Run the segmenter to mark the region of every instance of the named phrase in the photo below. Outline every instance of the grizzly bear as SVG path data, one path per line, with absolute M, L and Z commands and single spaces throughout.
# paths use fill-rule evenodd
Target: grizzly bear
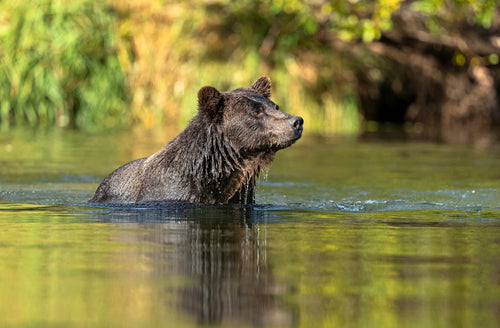
M 104 179 L 89 202 L 94 203 L 118 203 L 163 202 L 173 201 L 190 203 L 223 204 L 231 203 L 254 204 L 254 185 L 260 171 L 269 169 L 276 152 L 291 145 L 301 137 L 303 128 L 303 118 L 280 112 L 278 106 L 269 99 L 271 95 L 271 82 L 269 78 L 261 77 L 249 89 L 241 88 L 232 91 L 220 92 L 213 87 L 207 86 L 200 89 L 198 93 L 198 112 L 183 131 L 158 152 L 146 158 L 138 159 L 121 166 Z

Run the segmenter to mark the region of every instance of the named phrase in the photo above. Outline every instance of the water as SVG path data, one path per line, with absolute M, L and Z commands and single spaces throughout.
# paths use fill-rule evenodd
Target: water
M 190 327 L 202 325 L 237 327 L 500 327 L 500 149 L 480 149 L 436 144 L 304 138 L 291 148 L 279 153 L 266 179 L 261 179 L 256 190 L 257 205 L 251 208 L 167 205 L 133 205 L 125 207 L 91 207 L 86 203 L 103 177 L 120 164 L 156 152 L 170 136 L 132 136 L 128 134 L 92 136 L 74 132 L 55 131 L 35 133 L 16 131 L 0 135 L 0 327 Z

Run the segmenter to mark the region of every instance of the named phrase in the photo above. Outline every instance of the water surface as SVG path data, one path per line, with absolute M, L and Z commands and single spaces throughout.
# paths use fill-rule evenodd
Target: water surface
M 305 138 L 290 148 L 279 152 L 269 173 L 261 178 L 256 191 L 257 205 L 250 208 L 147 204 L 122 207 L 92 207 L 86 203 L 103 177 L 123 163 L 152 153 L 161 148 L 169 137 L 122 134 L 97 136 L 65 131 L 40 132 L 12 131 L 0 135 L 0 327 L 189 327 L 208 324 L 213 326 L 328 327 L 500 327 L 500 152 L 498 148 L 481 149 L 428 143 L 365 141 L 344 138 L 322 139 Z

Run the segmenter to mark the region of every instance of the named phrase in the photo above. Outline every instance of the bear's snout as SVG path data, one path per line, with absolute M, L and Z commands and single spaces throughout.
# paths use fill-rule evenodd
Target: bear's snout
M 301 117 L 295 116 L 291 118 L 289 122 L 290 125 L 298 135 L 301 135 L 303 128 L 303 118 Z

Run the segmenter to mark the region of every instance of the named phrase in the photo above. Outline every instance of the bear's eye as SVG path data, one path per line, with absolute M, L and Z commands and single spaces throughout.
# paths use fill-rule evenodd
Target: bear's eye
M 279 110 L 279 106 L 277 105 L 275 105 L 275 109 L 278 110 Z
M 252 115 L 256 117 L 262 116 L 263 114 L 263 109 L 261 108 L 256 108 L 258 109 L 254 109 L 252 112 Z

